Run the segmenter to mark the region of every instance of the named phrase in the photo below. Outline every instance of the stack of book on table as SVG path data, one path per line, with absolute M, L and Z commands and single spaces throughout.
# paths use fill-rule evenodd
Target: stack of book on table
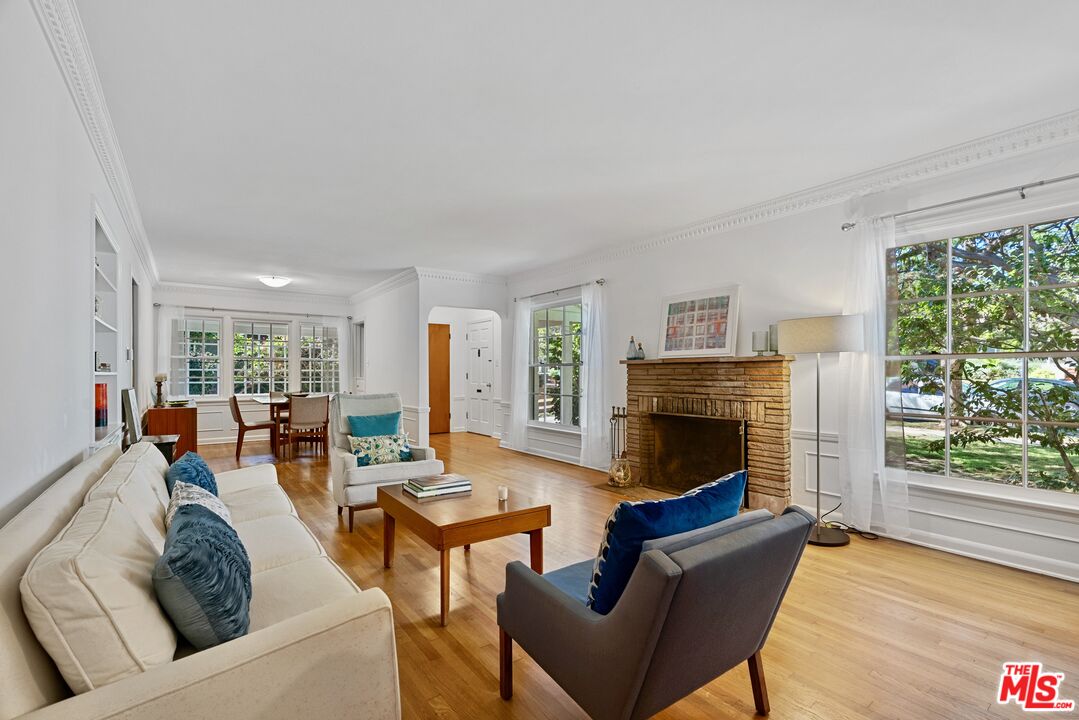
M 404 491 L 415 498 L 427 498 L 453 495 L 471 492 L 471 482 L 466 478 L 458 474 L 450 474 L 424 477 L 408 480 L 403 487 Z

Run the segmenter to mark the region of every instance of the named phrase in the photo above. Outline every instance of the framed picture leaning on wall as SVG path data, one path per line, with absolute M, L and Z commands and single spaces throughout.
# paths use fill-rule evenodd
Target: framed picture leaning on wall
M 734 285 L 664 297 L 661 304 L 661 330 L 658 357 L 735 355 L 739 309 L 740 286 Z

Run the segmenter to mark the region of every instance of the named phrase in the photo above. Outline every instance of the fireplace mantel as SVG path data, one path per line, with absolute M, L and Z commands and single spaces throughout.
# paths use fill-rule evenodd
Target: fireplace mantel
M 653 471 L 655 448 L 654 415 L 668 414 L 745 420 L 746 433 L 749 507 L 765 507 L 777 513 L 790 504 L 790 363 L 795 359 L 788 355 L 739 357 L 724 356 L 678 357 L 621 361 L 627 368 L 627 400 L 626 455 L 635 476 L 648 484 Z

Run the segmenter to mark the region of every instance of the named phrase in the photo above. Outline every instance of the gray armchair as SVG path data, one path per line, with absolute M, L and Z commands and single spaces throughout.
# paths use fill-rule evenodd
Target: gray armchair
M 507 565 L 506 590 L 497 599 L 500 634 L 500 691 L 506 701 L 512 696 L 512 643 L 514 639 L 593 719 L 630 720 L 650 717 L 742 662 L 748 661 L 756 710 L 763 716 L 769 709 L 760 653 L 806 544 L 814 518 L 794 506 L 778 517 L 760 509 L 705 528 L 645 543 L 641 558 L 622 597 L 609 615 L 599 615 L 584 605 L 593 562 L 589 560 L 540 576 L 518 561 Z

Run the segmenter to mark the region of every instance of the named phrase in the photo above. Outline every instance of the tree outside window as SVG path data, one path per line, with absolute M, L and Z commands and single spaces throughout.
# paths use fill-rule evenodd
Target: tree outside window
M 580 300 L 533 310 L 532 316 L 530 382 L 531 402 L 530 417 L 534 422 L 571 427 L 580 427 L 580 380 L 582 336 L 582 308 Z
M 887 252 L 888 329 L 886 374 L 887 464 L 928 473 L 1067 492 L 1079 492 L 1079 232 L 1079 218 L 1074 217 L 909 245 Z

